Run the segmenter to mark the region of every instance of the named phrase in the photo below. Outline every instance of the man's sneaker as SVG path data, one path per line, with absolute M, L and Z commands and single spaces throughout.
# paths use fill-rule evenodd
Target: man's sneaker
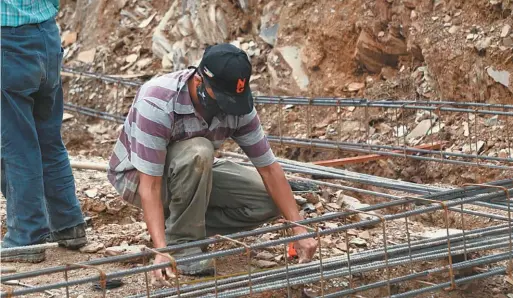
M 35 249 L 28 251 L 18 251 L 10 252 L 4 249 L 7 249 L 11 247 L 5 247 L 3 243 L 1 243 L 0 258 L 2 262 L 12 262 L 33 263 L 37 263 L 41 262 L 45 260 L 45 249 Z
M 178 270 L 180 274 L 184 275 L 195 276 L 203 276 L 214 275 L 214 267 L 212 259 L 204 260 L 184 263 L 177 266 L 177 270 Z M 173 253 L 173 257 L 178 258 L 190 257 L 196 255 L 202 254 L 202 250 L 198 247 L 188 248 L 175 253 Z
M 87 244 L 87 240 L 85 228 L 85 224 L 79 224 L 79 225 L 59 231 L 53 232 L 47 242 L 57 242 L 59 245 L 69 249 L 79 249 Z

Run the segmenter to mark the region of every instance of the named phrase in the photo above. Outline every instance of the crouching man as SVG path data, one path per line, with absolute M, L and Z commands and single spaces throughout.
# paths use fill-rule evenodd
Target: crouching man
M 264 133 L 254 106 L 250 88 L 251 64 L 245 52 L 230 44 L 220 44 L 206 48 L 199 67 L 179 71 L 154 78 L 143 85 L 138 92 L 125 122 L 109 163 L 109 179 L 125 200 L 143 208 L 144 217 L 155 248 L 199 240 L 218 234 L 229 234 L 254 228 L 281 215 L 291 221 L 301 220 L 290 186 L 281 167 L 277 162 Z M 256 170 L 225 160 L 214 160 L 214 151 L 230 136 L 249 157 Z M 186 275 L 213 275 L 213 264 L 210 259 L 177 266 L 179 271 Z M 310 238 L 298 241 L 295 246 L 301 260 L 306 261 L 311 259 L 317 246 L 316 241 Z M 190 248 L 174 253 L 175 258 L 203 253 L 200 248 Z M 157 270 L 153 274 L 159 279 L 170 272 Z M 156 256 L 155 264 L 169 262 L 165 257 Z M 304 228 L 296 227 L 292 230 L 297 234 L 307 233 Z

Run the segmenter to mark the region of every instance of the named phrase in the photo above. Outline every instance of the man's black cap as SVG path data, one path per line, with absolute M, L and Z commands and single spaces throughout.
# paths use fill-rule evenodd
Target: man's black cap
M 207 47 L 199 66 L 198 71 L 205 81 L 207 86 L 213 89 L 217 103 L 222 111 L 231 115 L 242 115 L 249 114 L 253 108 L 253 99 L 249 84 L 252 70 L 252 66 L 246 53 L 232 44 L 224 43 Z

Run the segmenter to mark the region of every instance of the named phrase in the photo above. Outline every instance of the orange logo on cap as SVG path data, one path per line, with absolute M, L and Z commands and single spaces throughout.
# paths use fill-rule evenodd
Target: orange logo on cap
M 242 79 L 238 79 L 236 92 L 238 93 L 242 93 L 244 90 L 245 85 L 246 81 L 246 78 Z

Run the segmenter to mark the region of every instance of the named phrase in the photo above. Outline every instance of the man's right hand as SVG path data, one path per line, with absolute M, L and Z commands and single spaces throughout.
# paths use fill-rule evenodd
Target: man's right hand
M 152 274 L 152 282 L 160 285 L 162 284 L 171 287 L 171 284 L 167 281 L 170 279 L 174 277 L 175 277 L 175 275 L 172 270 L 172 268 L 168 266 L 162 269 L 158 269 L 153 271 Z M 154 265 L 165 263 L 170 263 L 170 261 L 169 257 L 162 256 L 157 254 L 154 261 Z M 169 256 L 169 253 L 165 255 Z

